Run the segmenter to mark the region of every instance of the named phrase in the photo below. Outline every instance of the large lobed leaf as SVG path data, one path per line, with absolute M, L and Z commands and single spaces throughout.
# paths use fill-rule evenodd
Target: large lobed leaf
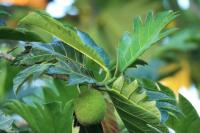
M 19 115 L 25 119 L 26 120 L 33 131 L 39 133 L 71 133 L 72 131 L 73 110 L 73 101 L 70 101 L 63 104 L 60 102 L 54 102 L 42 105 L 37 104 L 33 105 L 29 105 L 18 101 L 16 100 L 12 100 L 5 105 L 5 108 L 8 112 L 12 114 L 15 113 Z
M 145 22 L 143 24 L 140 17 L 138 17 L 134 20 L 134 24 L 133 29 L 134 31 L 129 34 L 130 33 L 124 33 L 119 43 L 118 52 L 118 56 L 119 68 L 121 72 L 122 72 L 138 58 L 144 52 L 152 46 L 152 44 L 156 43 L 157 41 L 171 33 L 177 29 L 170 29 L 166 31 L 162 32 L 161 32 L 165 26 L 177 16 L 175 12 L 170 11 L 166 11 L 166 12 L 159 13 L 156 17 L 154 17 L 152 12 L 149 13 L 146 18 Z
M 47 73 L 50 74 L 57 74 L 66 75 L 70 76 L 68 78 L 68 85 L 74 85 L 84 83 L 94 83 L 97 81 L 90 75 L 89 75 L 87 70 L 83 68 L 82 68 L 78 65 L 71 62 L 65 63 L 67 62 L 63 62 L 56 64 L 56 66 L 50 67 Z
M 30 65 L 46 63 L 47 62 L 52 64 L 52 66 L 48 69 L 47 74 L 54 75 L 62 75 L 69 78 L 67 78 L 69 85 L 85 83 L 92 83 L 96 82 L 92 77 L 89 71 L 86 67 L 85 59 L 83 54 L 80 53 L 74 49 L 68 46 L 57 40 L 56 40 L 52 43 L 47 44 L 45 43 L 32 43 L 31 47 L 32 47 L 30 52 L 25 54 L 24 53 L 16 58 L 15 64 L 24 65 Z
M 20 23 L 21 24 L 27 24 L 33 26 L 38 27 L 49 33 L 54 36 L 58 38 L 66 44 L 70 46 L 88 57 L 94 61 L 98 64 L 105 70 L 106 74 L 105 80 L 106 79 L 110 78 L 110 74 L 108 68 L 107 69 L 108 61 L 107 56 L 103 49 L 97 46 L 91 38 L 87 34 L 73 28 L 69 26 L 65 26 L 61 23 L 51 18 L 51 17 L 44 13 L 38 12 L 32 12 L 21 20 Z
M 112 89 L 108 91 L 110 95 L 115 107 L 126 127 L 130 133 L 155 133 L 168 132 L 166 127 L 165 126 L 161 124 L 161 115 L 159 110 L 156 106 L 156 101 L 151 101 L 147 99 L 147 95 L 146 94 L 138 85 L 138 84 L 137 80 L 133 81 L 134 82 L 129 83 L 124 80 L 124 77 L 120 77 L 114 82 L 113 87 Z
M 33 42 L 35 43 L 29 43 L 27 47 L 25 44 L 24 50 L 25 49 L 22 53 L 17 56 L 16 57 L 16 58 L 13 63 L 14 65 L 27 66 L 33 65 L 35 64 L 39 64 L 41 63 L 53 61 L 56 57 L 54 53 L 56 53 L 56 51 L 54 51 L 54 47 L 49 44 L 41 43 L 37 43 Z

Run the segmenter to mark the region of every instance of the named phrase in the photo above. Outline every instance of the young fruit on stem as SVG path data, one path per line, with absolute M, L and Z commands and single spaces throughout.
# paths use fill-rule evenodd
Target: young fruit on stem
M 75 100 L 75 114 L 80 124 L 85 125 L 89 125 L 96 124 L 102 121 L 105 115 L 106 109 L 106 104 L 103 95 L 98 91 L 93 89 L 89 89 L 89 90 L 82 92 L 79 97 Z

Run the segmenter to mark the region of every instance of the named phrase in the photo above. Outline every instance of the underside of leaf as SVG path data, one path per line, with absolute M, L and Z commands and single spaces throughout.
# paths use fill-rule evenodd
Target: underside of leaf
M 82 32 L 69 26 L 65 26 L 61 23 L 51 18 L 51 17 L 44 13 L 38 12 L 32 12 L 21 20 L 20 23 L 20 24 L 24 24 L 33 26 L 38 27 L 54 36 L 58 38 L 66 44 L 75 49 L 94 61 L 102 67 L 106 73 L 105 81 L 106 80 L 110 78 L 110 73 L 106 65 L 108 63 L 107 56 L 103 49 L 97 46 L 87 34 L 85 34 Z

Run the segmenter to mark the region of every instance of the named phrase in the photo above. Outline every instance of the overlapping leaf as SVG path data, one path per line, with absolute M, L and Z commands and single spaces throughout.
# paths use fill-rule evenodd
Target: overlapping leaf
M 68 80 L 68 84 L 71 85 L 79 84 L 84 83 L 95 83 L 96 81 L 93 77 L 92 79 L 92 74 L 91 76 L 89 72 L 88 74 L 88 71 L 83 68 L 82 68 L 78 65 L 71 62 L 65 63 L 66 62 L 62 62 L 58 64 L 57 64 L 54 66 L 50 68 L 49 67 L 48 74 L 60 74 L 67 75 L 69 76 Z
M 44 73 L 44 71 L 46 71 L 50 66 L 50 64 L 37 64 L 20 71 L 21 72 L 17 74 L 13 81 L 13 87 L 14 93 L 16 93 L 20 90 L 19 89 L 27 79 L 34 75 L 36 77 L 37 77 Z
M 34 132 L 41 133 L 71 133 L 72 131 L 73 108 L 73 101 L 70 101 L 64 104 L 63 104 L 59 102 L 55 102 L 42 105 L 37 104 L 33 105 L 30 105 L 14 100 L 9 102 L 5 105 L 5 108 L 8 112 L 12 114 L 15 113 L 19 115 L 25 119 L 28 123 L 31 128 L 32 128 Z
M 177 105 L 176 98 L 173 92 L 168 88 L 164 86 L 157 82 L 146 79 L 141 79 L 139 80 L 138 80 L 141 87 L 145 89 L 147 93 L 149 100 L 153 100 L 156 101 L 156 105 L 159 109 L 161 113 L 161 120 L 162 122 L 166 122 L 171 114 L 171 116 L 174 116 L 182 114 L 182 112 Z
M 68 81 L 69 85 L 85 83 L 92 83 L 96 82 L 92 77 L 91 73 L 89 71 L 85 66 L 85 64 L 84 55 L 83 55 L 74 49 L 69 47 L 70 46 L 65 45 L 61 42 L 57 40 L 54 41 L 54 42 L 50 44 L 40 43 L 31 43 L 31 52 L 27 53 L 28 54 L 23 54 L 16 59 L 15 64 L 22 65 L 32 65 L 40 63 L 50 63 L 53 65 L 48 69 L 47 73 L 51 75 L 59 75 L 57 74 L 63 75 L 68 77 Z
M 160 13 L 155 17 L 154 17 L 152 12 L 149 13 L 146 18 L 145 22 L 143 24 L 140 17 L 137 17 L 134 21 L 134 28 L 133 26 L 134 32 L 128 33 L 124 33 L 119 43 L 118 52 L 118 56 L 119 68 L 121 72 L 122 72 L 138 58 L 138 57 L 155 43 L 162 38 L 173 32 L 176 29 L 170 29 L 166 31 L 162 32 L 161 32 L 165 26 L 177 16 L 175 12 L 169 11 L 161 13 Z
M 47 86 L 43 87 L 43 93 L 44 99 L 44 103 L 48 103 L 56 101 L 59 101 L 63 103 L 71 100 L 78 97 L 79 93 L 76 87 L 77 86 L 68 86 L 65 81 L 60 80 L 58 79 L 54 79 L 53 82 L 47 82 Z
M 105 80 L 106 78 L 107 80 L 110 76 L 109 70 L 108 69 L 106 65 L 108 62 L 106 54 L 103 49 L 102 49 L 96 45 L 88 35 L 73 28 L 68 26 L 65 26 L 57 21 L 53 19 L 44 13 L 38 12 L 32 12 L 21 20 L 20 23 L 21 24 L 26 24 L 38 27 L 57 37 L 58 38 L 66 44 L 80 52 L 88 57 L 94 61 L 98 64 L 105 70 L 106 74 Z
M 18 55 L 14 63 L 14 64 L 19 65 L 32 65 L 40 63 L 49 62 L 56 62 L 53 60 L 62 61 L 71 61 L 82 66 L 84 65 L 83 62 L 83 55 L 74 49 L 68 46 L 69 45 L 64 45 L 62 42 L 57 39 L 55 39 L 51 42 L 53 43 L 47 43 L 31 42 L 24 46 L 25 47 L 25 51 L 20 55 Z
M 12 40 L 23 41 L 38 42 L 44 42 L 44 40 L 39 36 L 33 32 L 29 31 L 25 29 L 16 28 L 18 29 L 16 29 L 3 26 L 1 27 L 0 28 L 0 39 Z
M 178 117 L 171 117 L 168 122 L 168 126 L 176 131 L 176 133 L 199 133 L 200 131 L 200 118 L 197 112 L 190 102 L 183 96 L 181 95 L 179 95 L 179 104 L 178 104 L 182 111 L 183 111 L 184 115 L 180 114 L 176 116 Z
M 136 80 L 130 83 L 126 82 L 124 79 L 124 77 L 120 77 L 115 81 L 113 85 L 113 89 L 108 91 L 110 95 L 115 107 L 126 127 L 130 133 L 155 133 L 168 132 L 165 126 L 161 124 L 161 115 L 159 110 L 156 106 L 156 101 L 148 100 L 146 93 L 138 86 L 138 82 Z

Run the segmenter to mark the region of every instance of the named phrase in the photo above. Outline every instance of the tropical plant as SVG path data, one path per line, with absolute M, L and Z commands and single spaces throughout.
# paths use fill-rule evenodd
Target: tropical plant
M 10 40 L 14 40 L 18 41 L 17 46 L 9 53 L 0 53 L 0 56 L 10 61 L 13 66 L 20 67 L 20 71 L 13 80 L 13 90 L 18 99 L 7 100 L 2 107 L 3 112 L 11 115 L 16 114 L 20 115 L 25 121 L 29 132 L 46 133 L 70 133 L 75 132 L 88 133 L 113 133 L 122 132 L 117 123 L 117 119 L 121 120 L 124 126 L 123 132 L 138 133 L 168 133 L 168 119 L 184 113 L 177 105 L 175 96 L 171 90 L 157 82 L 147 79 L 133 78 L 133 76 L 127 75 L 127 69 L 131 67 L 135 67 L 139 65 L 148 65 L 138 58 L 153 45 L 163 38 L 175 31 L 175 28 L 164 30 L 169 23 L 177 17 L 177 13 L 172 11 L 166 11 L 154 15 L 153 12 L 149 12 L 144 22 L 140 17 L 135 18 L 131 33 L 125 32 L 122 36 L 118 45 L 101 47 L 87 34 L 74 27 L 68 25 L 64 25 L 47 14 L 41 11 L 36 11 L 30 13 L 19 21 L 19 28 L 11 28 L 4 26 L 0 26 L 0 39 Z M 33 31 L 34 27 L 43 30 L 43 33 L 51 37 L 50 41 L 44 40 L 41 34 Z M 111 46 L 116 53 L 111 54 L 117 56 L 111 56 L 108 50 Z M 18 130 L 23 127 L 18 125 L 13 129 Z

